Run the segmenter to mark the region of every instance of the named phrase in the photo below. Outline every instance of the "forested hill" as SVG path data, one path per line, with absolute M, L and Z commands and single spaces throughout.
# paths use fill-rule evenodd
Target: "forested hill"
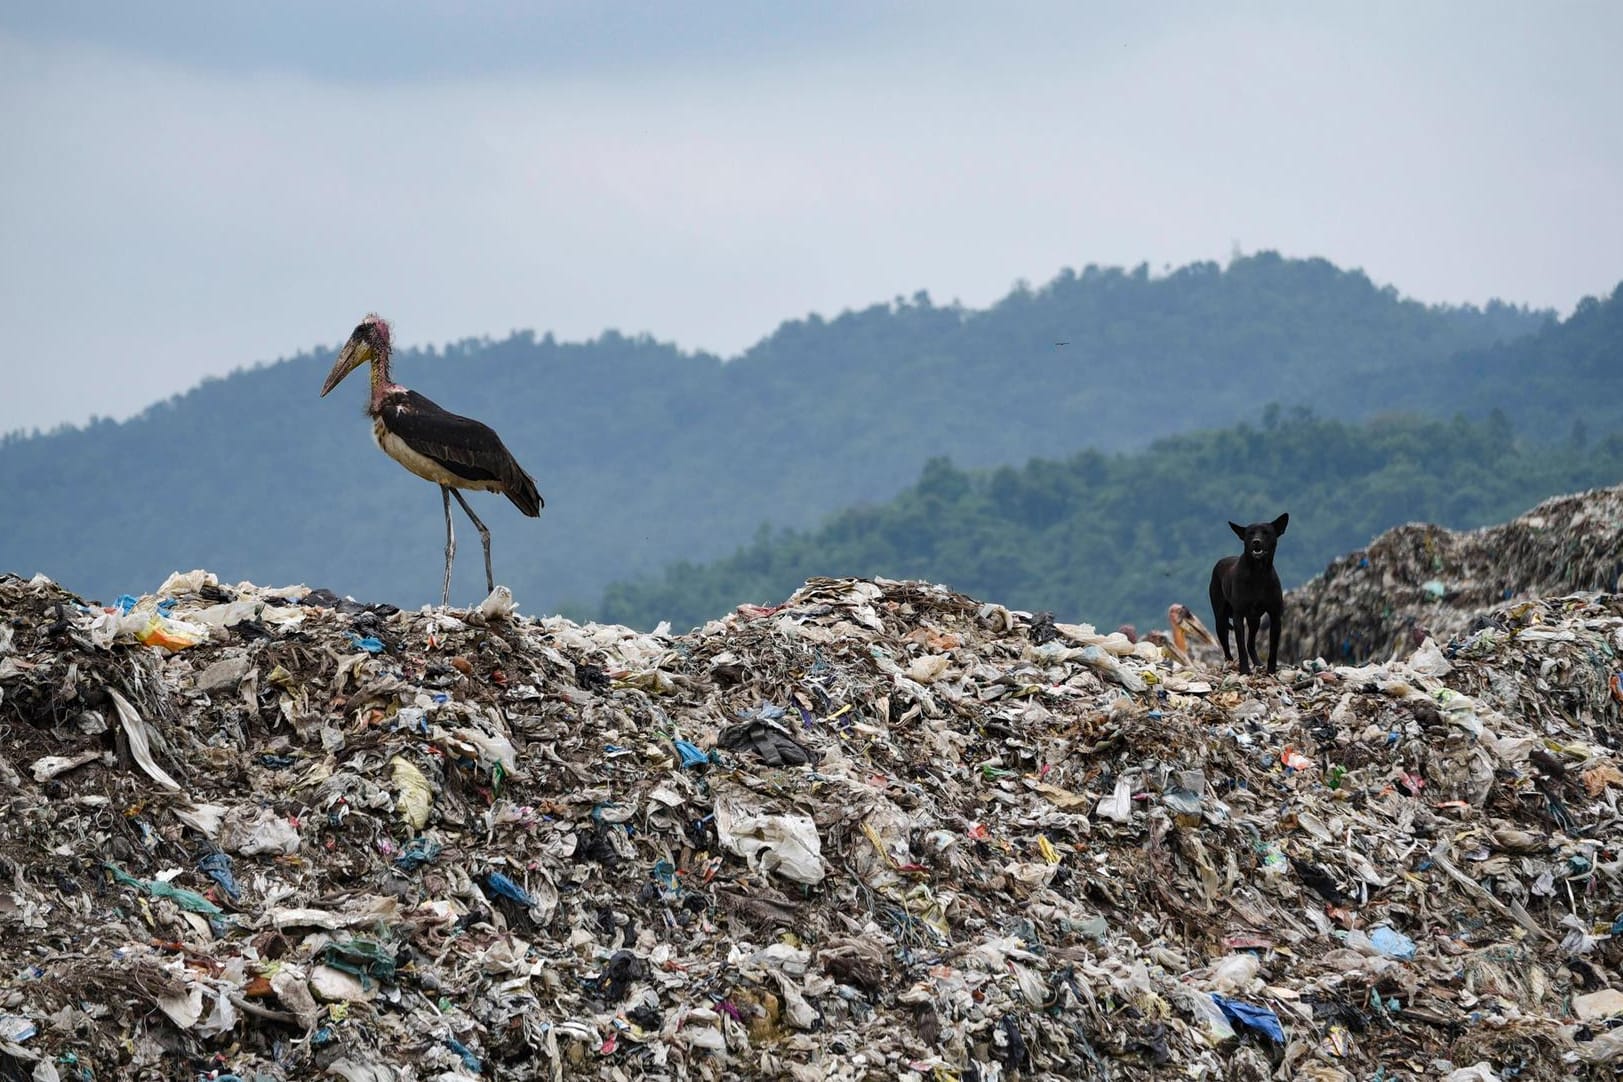
M 1019 288 L 984 312 L 937 305 L 924 296 L 834 317 L 793 321 L 732 362 L 610 332 L 584 345 L 525 335 L 397 356 L 396 377 L 455 410 L 490 422 L 536 477 L 548 503 L 540 521 L 523 520 L 501 499 L 473 497 L 493 531 L 496 571 L 531 612 L 572 600 L 590 612 L 608 581 L 730 552 L 762 522 L 804 527 L 845 506 L 892 496 L 935 455 L 976 467 L 1142 445 L 1154 437 L 1254 417 L 1261 402 L 1305 403 L 1327 416 L 1355 416 L 1396 407 L 1481 413 L 1497 404 L 1516 415 L 1527 396 L 1485 397 L 1443 373 L 1451 357 L 1539 330 L 1550 316 L 1496 303 L 1485 309 L 1424 306 L 1323 261 L 1261 255 L 1150 276 L 1144 268 L 1068 271 L 1039 289 Z M 330 348 L 204 384 L 133 419 L 0 443 L 0 570 L 43 571 L 103 597 L 154 587 L 170 570 L 198 566 L 262 582 L 300 581 L 409 605 L 438 597 L 443 530 L 438 494 L 375 450 L 361 412 L 363 380 L 317 398 Z M 476 539 L 464 522 L 454 601 L 483 594 Z M 1594 402 L 1593 388 L 1540 387 L 1549 408 Z M 357 295 L 356 318 L 374 301 Z
M 606 620 L 646 627 L 667 618 L 680 630 L 724 614 L 740 602 L 775 603 L 810 577 L 838 574 L 923 579 L 1030 610 L 1053 610 L 1065 621 L 1090 621 L 1107 630 L 1128 621 L 1145 630 L 1167 626 L 1166 609 L 1174 602 L 1186 603 L 1211 624 L 1206 588 L 1215 559 L 1241 551 L 1226 521 L 1253 522 L 1291 514 L 1275 563 L 1287 588 L 1300 584 L 1338 557 L 1392 526 L 1415 520 L 1468 529 L 1508 519 L 1551 495 L 1623 482 L 1623 434 L 1544 447 L 1517 439 L 1503 414 L 1481 422 L 1393 417 L 1355 424 L 1268 409 L 1261 424 L 1169 438 L 1142 451 L 1112 455 L 1087 450 L 1062 461 L 1032 460 L 1022 469 L 962 471 L 943 458 L 928 463 L 917 483 L 886 504 L 847 510 L 813 530 L 762 532 L 730 557 L 707 565 L 675 563 L 660 575 L 610 586 L 604 609 Z
M 1442 365 L 1415 371 L 1410 392 L 1434 412 L 1441 412 L 1452 399 L 1476 415 L 1490 402 L 1505 411 L 1523 431 L 1536 438 L 1576 436 L 1580 439 L 1623 430 L 1623 296 L 1623 284 L 1607 299 L 1583 298 L 1565 322 L 1548 321 L 1534 336 L 1461 352 Z

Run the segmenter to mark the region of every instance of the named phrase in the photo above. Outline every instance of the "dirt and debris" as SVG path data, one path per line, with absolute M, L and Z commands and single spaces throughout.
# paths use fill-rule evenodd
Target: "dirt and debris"
M 1513 600 L 1562 595 L 1577 591 L 1623 591 L 1623 485 L 1552 498 L 1506 524 L 1461 533 L 1431 524 L 1408 524 L 1385 532 L 1366 548 L 1334 560 L 1324 572 L 1287 595 L 1287 615 L 1282 627 L 1281 657 L 1321 657 L 1340 664 L 1405 655 L 1428 636 L 1441 642 L 1486 623 Z
M 1471 632 L 1423 641 L 1396 661 L 1353 668 L 1318 659 L 1253 678 L 1178 663 L 1161 645 L 1011 610 L 918 582 L 815 579 L 779 606 L 748 606 L 683 636 L 519 615 L 502 589 L 476 609 L 403 611 L 298 588 L 227 586 L 194 571 L 146 596 L 93 605 L 43 578 L 0 577 L 0 789 L 7 803 L 0 853 L 0 1079 L 59 1079 L 725 1079 L 1411 1079 L 1612 1078 L 1623 1057 L 1622 597 L 1592 593 L 1512 602 Z

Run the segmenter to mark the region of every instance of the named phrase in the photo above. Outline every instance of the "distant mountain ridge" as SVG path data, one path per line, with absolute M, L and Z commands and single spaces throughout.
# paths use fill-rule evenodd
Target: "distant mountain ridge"
M 476 506 L 492 528 L 496 573 L 532 612 L 570 602 L 590 612 L 607 582 L 654 571 L 675 559 L 705 560 L 732 551 L 762 523 L 804 527 L 845 506 L 890 497 L 939 454 L 965 466 L 990 466 L 1080 450 L 1140 447 L 1155 437 L 1255 417 L 1258 402 L 1306 403 L 1325 416 L 1358 416 L 1393 408 L 1512 411 L 1522 403 L 1478 402 L 1448 378 L 1450 358 L 1524 336 L 1553 322 L 1549 314 L 1494 302 L 1483 309 L 1422 305 L 1322 260 L 1288 260 L 1267 252 L 1228 265 L 1195 264 L 1157 278 L 1141 268 L 1068 270 L 1040 289 L 1021 287 L 983 312 L 933 304 L 926 295 L 839 315 L 791 321 L 733 361 L 610 332 L 589 343 L 567 344 L 529 333 L 397 356 L 396 377 L 453 410 L 489 422 L 537 479 L 548 506 L 537 523 L 483 497 Z M 331 353 L 320 351 L 209 381 L 130 420 L 0 442 L 0 502 L 11 514 L 0 540 L 0 568 L 46 572 L 107 597 L 151 588 L 176 567 L 207 566 L 225 575 L 274 582 L 308 575 L 341 592 L 421 603 L 437 597 L 443 531 L 437 494 L 372 448 L 357 387 L 316 398 Z M 479 562 L 463 544 L 452 599 L 468 601 L 483 593 Z M 1408 392 L 1417 383 L 1432 388 L 1425 402 Z

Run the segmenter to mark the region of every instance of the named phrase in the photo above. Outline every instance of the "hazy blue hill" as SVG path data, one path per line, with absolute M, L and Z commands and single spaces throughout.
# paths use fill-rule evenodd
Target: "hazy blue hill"
M 848 434 L 861 438 L 869 411 L 849 408 L 858 393 L 907 396 L 896 409 L 953 420 L 970 416 L 969 429 L 943 434 L 930 449 L 975 465 L 1018 461 L 1036 451 L 1141 446 L 1155 437 L 1251 417 L 1264 401 L 1310 404 L 1322 414 L 1344 416 L 1407 405 L 1407 395 L 1387 377 L 1438 366 L 1474 338 L 1487 345 L 1534 331 L 1547 316 L 1495 302 L 1486 309 L 1427 307 L 1322 260 L 1288 260 L 1265 252 L 1221 268 L 1215 263 L 1193 264 L 1158 279 L 1136 270 L 1092 267 L 1062 274 L 1038 290 L 1018 288 L 990 309 L 978 312 L 932 306 L 927 296 L 844 315 L 835 320 L 788 323 L 741 358 L 753 385 L 777 389 L 776 397 L 813 394 L 804 407 L 823 424 L 845 423 Z
M 923 295 L 834 317 L 793 320 L 733 361 L 610 332 L 589 343 L 565 344 L 527 334 L 396 357 L 396 377 L 452 409 L 492 424 L 537 478 L 548 505 L 539 521 L 524 520 L 501 498 L 472 496 L 493 532 L 497 572 L 530 612 L 571 601 L 592 612 L 607 582 L 657 571 L 673 559 L 707 560 L 732 551 L 764 522 L 802 528 L 848 505 L 887 498 L 911 483 L 929 458 L 948 454 L 960 466 L 989 466 L 1081 450 L 1139 448 L 1155 437 L 1254 418 L 1261 402 L 1308 403 L 1321 415 L 1351 417 L 1397 408 L 1479 411 L 1521 404 L 1476 396 L 1444 374 L 1453 355 L 1493 356 L 1493 345 L 1539 329 L 1549 316 L 1497 303 L 1484 310 L 1421 305 L 1321 260 L 1288 260 L 1266 253 L 1219 266 L 1199 263 L 1168 274 L 1090 267 L 1034 289 L 1021 287 L 984 312 L 934 304 Z M 101 597 L 153 587 L 172 569 L 199 566 L 263 582 L 301 581 L 408 605 L 437 599 L 443 530 L 438 493 L 375 450 L 363 415 L 364 373 L 321 400 L 316 394 L 334 353 L 327 348 L 206 383 L 131 420 L 0 442 L 0 569 L 45 572 Z M 460 519 L 456 601 L 483 594 L 477 535 Z

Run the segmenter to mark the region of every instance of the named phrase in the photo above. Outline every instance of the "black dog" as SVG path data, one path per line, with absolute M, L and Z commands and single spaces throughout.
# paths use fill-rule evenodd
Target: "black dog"
M 1289 514 L 1282 514 L 1271 523 L 1258 523 L 1242 527 L 1230 521 L 1229 526 L 1244 541 L 1244 555 L 1224 557 L 1214 566 L 1210 586 L 1210 596 L 1218 635 L 1226 661 L 1230 660 L 1229 628 L 1234 627 L 1240 674 L 1249 674 L 1253 665 L 1261 665 L 1256 649 L 1256 641 L 1263 615 L 1268 616 L 1270 647 L 1267 671 L 1270 675 L 1276 671 L 1283 610 L 1283 592 L 1273 561 L 1278 539 L 1286 530 Z

